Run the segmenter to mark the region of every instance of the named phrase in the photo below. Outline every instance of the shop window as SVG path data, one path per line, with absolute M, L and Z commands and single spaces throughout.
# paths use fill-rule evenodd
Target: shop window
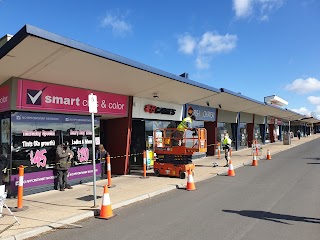
M 235 139 L 233 138 L 232 131 L 231 123 L 226 123 L 218 122 L 218 135 L 217 137 L 218 143 L 219 141 L 222 147 L 222 143 L 226 132 L 228 132 L 229 136 L 230 137 L 232 141 L 232 145 L 234 145 L 234 143 Z
M 1 140 L 0 138 L 1 144 L 1 153 L 7 157 L 8 154 L 10 154 L 10 144 L 11 138 L 10 140 L 11 132 L 11 127 L 10 112 L 5 112 L 7 113 L 2 113 L 0 114 L 1 126 Z
M 74 158 L 72 162 L 72 166 L 90 163 L 90 158 L 92 161 L 92 147 L 91 118 L 86 116 L 82 116 L 55 114 L 38 113 L 16 112 L 11 114 L 12 150 L 12 174 L 17 174 L 19 165 L 25 165 L 25 173 L 42 171 L 54 168 L 55 164 L 55 154 L 57 145 L 58 145 L 68 140 L 70 147 L 75 153 Z M 99 140 L 99 122 L 97 119 L 95 122 L 97 140 Z
M 247 131 L 247 127 L 246 123 L 240 123 L 240 147 L 247 147 L 248 136 Z
M 254 140 L 258 141 L 259 144 L 262 144 L 262 135 L 260 131 L 260 126 L 257 124 L 255 124 L 254 127 Z

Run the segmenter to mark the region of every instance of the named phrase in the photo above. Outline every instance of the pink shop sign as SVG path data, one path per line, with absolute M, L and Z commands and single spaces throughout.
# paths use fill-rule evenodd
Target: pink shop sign
M 9 85 L 4 85 L 6 86 L 1 86 L 0 89 L 0 111 L 8 110 L 9 108 Z
M 65 86 L 46 83 L 27 80 L 18 80 L 18 88 L 17 109 L 56 111 L 82 113 L 88 113 L 88 95 L 92 93 L 97 96 L 98 102 L 98 114 L 106 114 L 126 116 L 127 110 L 128 97 L 126 96 L 89 90 Z

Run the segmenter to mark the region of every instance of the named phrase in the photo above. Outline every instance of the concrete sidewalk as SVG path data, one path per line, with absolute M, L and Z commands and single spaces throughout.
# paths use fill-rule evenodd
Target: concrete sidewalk
M 24 239 L 29 238 L 62 226 L 67 227 L 79 227 L 75 223 L 80 220 L 94 216 L 94 209 L 100 209 L 100 207 L 93 209 L 93 187 L 92 182 L 80 185 L 74 186 L 74 188 L 63 192 L 55 190 L 31 195 L 24 197 L 23 205 L 29 208 L 26 210 L 14 213 L 21 225 L 16 224 L 2 233 L 1 232 L 0 239 Z M 140 173 L 122 176 L 112 178 L 112 184 L 117 185 L 109 189 L 110 197 L 113 209 L 115 213 L 117 208 L 139 201 L 150 198 L 156 195 L 175 189 L 177 185 L 182 186 L 186 185 L 187 179 L 183 179 L 166 177 L 155 177 L 152 170 L 148 170 L 148 178 L 142 179 L 142 172 Z M 193 161 L 196 166 L 195 170 L 194 181 L 197 182 L 213 177 L 219 174 L 226 174 L 228 168 L 222 167 L 226 163 L 222 155 L 220 160 L 215 156 L 195 160 Z M 272 156 L 277 153 L 316 139 L 320 138 L 320 134 L 299 139 L 293 138 L 291 145 L 285 145 L 281 142 L 263 145 L 262 154 L 258 159 L 266 159 L 267 149 L 269 149 Z M 235 169 L 246 164 L 251 164 L 252 160 L 251 149 L 246 149 L 238 151 L 233 151 L 231 159 Z M 4 229 L 16 221 L 15 220 L 4 207 L 3 216 L 0 220 L 0 231 Z M 99 180 L 97 183 L 97 204 L 100 205 L 102 200 L 103 186 L 107 184 L 107 180 Z M 17 199 L 6 199 L 6 203 L 10 209 L 17 206 Z M 213 167 L 213 162 L 217 162 L 220 167 Z

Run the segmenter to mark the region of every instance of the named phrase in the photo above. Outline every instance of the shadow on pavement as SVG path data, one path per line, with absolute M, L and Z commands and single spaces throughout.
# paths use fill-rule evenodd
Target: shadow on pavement
M 320 219 L 318 218 L 303 217 L 290 215 L 273 213 L 271 212 L 262 211 L 248 210 L 243 210 L 239 211 L 233 210 L 221 210 L 224 212 L 230 213 L 234 213 L 238 214 L 242 216 L 254 218 L 264 220 L 291 225 L 293 225 L 292 224 L 281 221 L 282 220 L 295 221 L 310 223 L 315 223 L 320 224 Z
M 196 164 L 195 167 L 208 167 L 213 168 L 215 166 L 211 165 L 204 165 Z
M 320 160 L 320 158 L 303 158 L 305 159 L 316 160 Z
M 88 206 L 75 205 L 59 204 L 48 202 L 39 201 L 33 200 L 28 200 L 24 199 L 25 202 L 30 202 L 39 203 L 55 206 L 61 206 L 72 207 L 77 208 L 82 207 L 86 207 Z M 97 198 L 101 198 L 102 197 L 97 196 Z

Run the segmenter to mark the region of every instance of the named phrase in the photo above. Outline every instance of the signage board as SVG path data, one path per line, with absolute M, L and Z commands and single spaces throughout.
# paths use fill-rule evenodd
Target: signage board
M 191 107 L 192 107 L 194 111 L 194 115 L 195 115 L 197 121 L 209 121 L 213 122 L 216 121 L 216 108 L 213 108 L 201 106 L 190 104 L 186 104 L 184 114 L 184 116 L 187 116 L 187 112 L 190 106 Z
M 126 96 L 116 94 L 94 91 L 72 87 L 52 84 L 20 79 L 18 82 L 18 95 L 16 105 L 18 109 L 31 110 L 40 110 L 60 112 L 88 113 L 88 95 L 92 93 L 97 96 L 97 111 L 101 114 L 105 114 L 125 116 L 127 115 L 128 101 L 128 97 Z
M 0 87 L 0 111 L 4 111 L 9 109 L 10 105 L 9 98 L 9 85 L 5 85 Z

